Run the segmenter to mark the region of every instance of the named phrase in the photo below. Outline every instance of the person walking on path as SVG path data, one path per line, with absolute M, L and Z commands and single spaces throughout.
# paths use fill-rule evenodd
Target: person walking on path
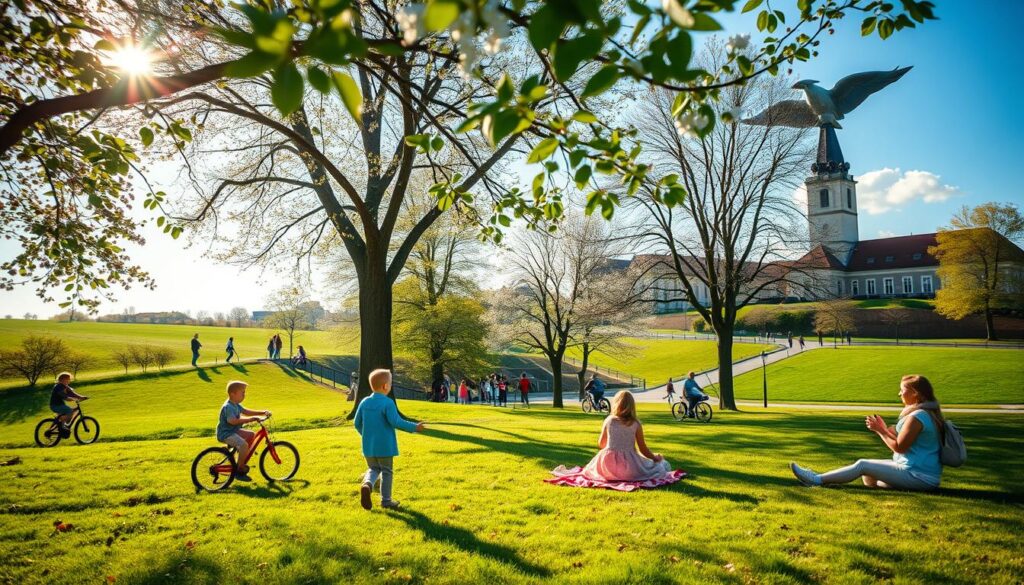
M 847 336 L 846 342 L 847 340 L 847 345 L 852 345 L 852 335 L 848 332 L 846 338 Z
M 197 361 L 199 357 L 199 351 L 202 346 L 199 340 L 199 335 L 198 333 L 194 335 L 191 341 L 192 361 L 191 363 L 193 367 L 197 367 Z
M 789 349 L 793 349 L 793 337 L 792 332 L 787 333 L 787 338 Z
M 819 331 L 818 332 L 818 337 L 819 347 L 822 347 L 823 345 L 823 332 Z
M 805 338 L 802 334 L 799 337 L 799 347 L 802 352 L 805 348 Z
M 531 384 L 525 372 L 523 372 L 518 383 L 518 387 L 520 392 L 520 399 L 521 403 L 525 404 L 528 409 L 529 407 L 529 393 L 531 388 Z
M 897 424 L 890 428 L 879 415 L 871 415 L 865 418 L 866 427 L 875 433 L 893 453 L 891 460 L 883 459 L 860 459 L 851 465 L 821 474 L 800 466 L 794 462 L 790 463 L 791 470 L 799 481 L 809 487 L 845 483 L 861 478 L 865 486 L 876 488 L 890 488 L 919 491 L 936 490 L 940 485 L 942 470 L 940 455 L 942 444 L 942 431 L 946 426 L 932 386 L 925 376 L 907 375 L 901 379 L 899 396 L 905 407 L 900 414 Z
M 274 359 L 281 359 L 281 350 L 283 346 L 283 342 L 279 334 L 275 334 L 274 339 Z
M 275 347 L 274 338 L 273 335 L 269 340 L 267 348 L 268 355 L 268 359 L 274 359 L 274 351 Z
M 674 403 L 675 397 L 675 390 L 672 378 L 669 378 L 666 387 L 666 395 L 665 397 L 670 404 Z
M 233 337 L 229 337 L 226 347 L 226 351 L 227 355 L 226 362 L 230 363 L 231 359 L 235 354 L 233 339 Z

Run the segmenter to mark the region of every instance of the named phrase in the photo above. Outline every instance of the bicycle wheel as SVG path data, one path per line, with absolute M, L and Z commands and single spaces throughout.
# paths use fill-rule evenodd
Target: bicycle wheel
M 606 412 L 610 412 L 611 407 L 610 402 L 607 398 L 602 398 L 599 402 L 599 411 Z
M 687 408 L 684 402 L 677 402 L 672 405 L 672 414 L 676 421 L 683 421 L 686 417 L 686 412 Z
M 704 402 L 702 402 L 695 406 L 695 415 L 696 419 L 702 422 L 710 422 L 713 415 L 713 410 L 711 406 Z
M 98 422 L 95 418 L 87 416 L 83 416 L 74 424 L 74 434 L 76 441 L 80 444 L 92 444 L 98 439 L 100 431 L 100 427 Z
M 218 491 L 228 487 L 233 481 L 234 477 L 235 463 L 234 453 L 223 447 L 210 447 L 203 451 L 194 459 L 191 470 L 192 481 L 198 490 L 212 491 Z
M 273 448 L 279 462 L 274 458 L 269 444 L 263 451 L 260 457 L 259 465 L 261 474 L 269 481 L 286 481 L 294 477 L 299 467 L 300 459 L 297 449 L 291 444 L 287 442 L 274 442 Z
M 593 408 L 593 404 L 589 398 L 585 398 L 582 403 L 581 407 L 584 413 L 590 413 Z
M 36 444 L 41 447 L 52 447 L 57 445 L 62 438 L 60 432 L 58 419 L 54 418 L 41 420 L 36 426 L 34 435 Z

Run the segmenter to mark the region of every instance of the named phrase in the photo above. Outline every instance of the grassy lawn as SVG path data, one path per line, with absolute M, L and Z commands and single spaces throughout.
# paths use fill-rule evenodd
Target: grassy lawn
M 947 404 L 975 404 L 1024 403 L 1024 353 L 1018 350 L 899 347 L 875 348 L 842 347 L 817 349 L 771 365 L 767 368 L 769 399 L 774 401 L 855 402 L 897 403 L 899 379 L 903 375 L 913 373 L 925 375 L 932 381 L 940 402 Z M 737 397 L 745 399 L 760 399 L 762 395 L 762 373 L 758 370 L 739 376 L 736 381 Z
M 188 475 L 190 460 L 211 441 L 210 437 L 111 442 L 101 439 L 96 445 L 0 449 L 0 461 L 20 457 L 22 463 L 0 468 L 0 582 L 19 583 L 473 583 L 875 583 L 1016 583 L 1024 578 L 1024 557 L 1018 536 L 1024 529 L 1020 417 L 957 415 L 972 457 L 965 468 L 948 470 L 940 494 L 877 492 L 857 486 L 811 490 L 798 486 L 785 465 L 793 459 L 822 470 L 861 457 L 884 457 L 887 451 L 865 429 L 857 413 L 727 413 L 702 426 L 671 421 L 663 406 L 641 406 L 649 445 L 692 475 L 674 486 L 631 494 L 550 486 L 541 481 L 556 464 L 584 464 L 595 452 L 601 417 L 543 407 L 528 411 L 403 402 L 406 413 L 429 421 L 426 434 L 400 436 L 402 455 L 396 461 L 396 497 L 404 501 L 404 512 L 362 511 L 357 500 L 358 477 L 364 468 L 356 432 L 346 423 L 279 433 L 301 450 L 302 464 L 295 481 L 272 486 L 259 476 L 222 494 L 194 494 Z M 145 401 L 154 434 L 181 423 L 166 416 L 185 400 L 168 395 Z M 111 436 L 129 436 L 117 427 L 137 425 L 126 410 L 108 410 L 102 420 Z M 319 394 L 324 416 L 347 409 L 337 394 Z M 247 402 L 260 407 L 273 401 L 269 388 L 258 387 Z M 208 428 L 216 406 L 195 410 L 197 426 Z M 74 525 L 70 531 L 55 531 L 56 521 Z
M 699 371 L 717 366 L 717 354 L 716 343 L 712 341 L 679 340 L 648 338 L 631 338 L 624 341 L 630 346 L 630 350 L 616 355 L 597 353 L 591 356 L 590 362 L 596 366 L 611 368 L 635 375 L 646 379 L 649 386 L 665 383 L 669 377 L 678 378 L 684 376 L 690 370 Z M 736 343 L 733 350 L 734 361 L 760 353 L 763 349 L 772 350 L 777 346 L 743 343 Z M 567 351 L 567 355 L 578 360 L 582 355 L 576 347 Z
M 64 322 L 26 320 L 0 320 L 0 335 L 10 347 L 19 344 L 24 337 L 32 334 L 59 337 L 70 347 L 93 356 L 96 360 L 83 371 L 96 373 L 115 371 L 122 369 L 111 357 L 111 351 L 123 348 L 130 344 L 169 347 L 177 353 L 171 364 L 187 364 L 191 361 L 190 338 L 198 332 L 203 346 L 199 363 L 223 363 L 226 356 L 224 350 L 229 336 L 234 336 L 236 350 L 242 358 L 266 357 L 267 340 L 275 333 L 280 333 L 284 341 L 283 356 L 288 353 L 288 340 L 283 331 L 257 328 L 240 328 L 114 323 Z M 341 334 L 330 331 L 297 331 L 295 345 L 302 344 L 311 356 L 319 354 L 347 354 L 358 353 L 358 334 Z

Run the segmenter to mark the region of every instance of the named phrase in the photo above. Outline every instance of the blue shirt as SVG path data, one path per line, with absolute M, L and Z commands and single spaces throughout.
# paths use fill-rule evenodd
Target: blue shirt
M 242 425 L 233 425 L 229 423 L 229 419 L 236 419 L 241 417 L 243 409 L 242 404 L 234 404 L 228 399 L 223 405 L 220 411 L 216 434 L 218 441 L 222 441 L 232 434 L 236 434 Z
M 687 396 L 703 396 L 703 393 L 701 389 L 694 379 L 687 378 L 684 382 L 684 394 Z
M 897 435 L 911 417 L 915 417 L 923 427 L 914 442 L 906 453 L 893 453 L 893 460 L 917 479 L 935 486 L 939 485 L 942 471 L 942 467 L 939 454 L 940 448 L 939 431 L 932 417 L 924 410 L 917 410 L 899 420 L 895 426 Z
M 399 455 L 395 430 L 397 428 L 410 432 L 416 432 L 416 423 L 404 420 L 399 414 L 394 401 L 385 394 L 373 392 L 370 396 L 361 401 L 357 409 L 353 425 L 362 437 L 362 449 L 364 457 L 393 457 Z

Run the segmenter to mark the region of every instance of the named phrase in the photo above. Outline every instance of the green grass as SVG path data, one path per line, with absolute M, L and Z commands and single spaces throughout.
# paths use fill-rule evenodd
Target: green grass
M 827 347 L 807 352 L 767 366 L 769 399 L 773 401 L 788 401 L 890 403 L 897 401 L 900 376 L 907 374 L 924 374 L 933 384 L 940 402 L 947 404 L 1024 404 L 1024 353 L 1020 350 L 895 347 L 880 348 L 844 347 L 837 349 Z M 760 399 L 762 395 L 762 375 L 760 369 L 737 377 L 736 382 L 737 397 L 743 399 Z
M 700 371 L 717 366 L 717 350 L 716 343 L 712 341 L 679 340 L 650 338 L 630 338 L 623 341 L 631 348 L 616 355 L 608 355 L 600 352 L 591 356 L 590 361 L 594 366 L 611 368 L 635 375 L 646 379 L 648 386 L 664 384 L 669 377 L 679 378 L 689 371 Z M 766 349 L 770 351 L 777 346 L 743 343 L 736 343 L 733 349 L 733 359 L 738 360 L 757 354 Z M 573 348 L 566 352 L 569 357 L 580 359 L 581 353 L 578 348 Z
M 198 332 L 203 346 L 199 363 L 223 363 L 226 356 L 224 350 L 228 337 L 234 336 L 236 350 L 242 358 L 266 357 L 267 340 L 275 333 L 280 333 L 285 343 L 282 356 L 288 353 L 288 340 L 283 331 L 258 328 L 240 328 L 114 323 L 38 321 L 32 320 L 0 320 L 0 336 L 9 347 L 19 344 L 22 339 L 29 335 L 53 336 L 64 340 L 69 347 L 93 356 L 95 361 L 83 371 L 87 373 L 102 373 L 123 370 L 112 358 L 111 353 L 130 344 L 169 347 L 176 352 L 172 364 L 189 364 L 191 360 L 190 338 Z M 322 354 L 358 354 L 358 335 L 351 333 L 337 333 L 330 331 L 297 331 L 295 345 L 302 344 L 311 356 Z
M 22 463 L 0 469 L 0 582 L 21 583 L 131 583 L 730 583 L 963 583 L 1012 584 L 1024 579 L 1024 559 L 1018 535 L 1024 531 L 1021 444 L 1024 434 L 1019 416 L 957 415 L 971 448 L 968 465 L 947 471 L 940 494 L 917 494 L 873 491 L 859 486 L 809 490 L 798 485 L 785 466 L 794 459 L 820 470 L 863 457 L 885 457 L 886 449 L 866 430 L 858 413 L 719 413 L 708 426 L 673 422 L 663 406 L 641 405 L 648 444 L 692 476 L 670 487 L 628 494 L 551 486 L 540 481 L 558 464 L 584 464 L 594 453 L 602 418 L 542 407 L 527 411 L 402 402 L 404 412 L 429 421 L 426 434 L 400 436 L 402 455 L 396 461 L 395 496 L 403 501 L 405 512 L 362 511 L 357 499 L 358 477 L 364 468 L 356 432 L 347 424 L 278 433 L 299 448 L 303 461 L 295 481 L 272 486 L 259 477 L 222 494 L 194 494 L 187 474 L 191 460 L 211 438 L 110 442 L 50 449 L 3 447 L 0 460 L 20 457 Z M 181 423 L 167 417 L 182 401 L 175 396 L 150 393 L 140 386 L 138 392 L 155 433 Z M 130 409 L 108 410 L 102 422 L 113 437 L 122 424 L 131 427 Z M 324 413 L 342 413 L 347 407 L 336 394 L 319 395 Z M 247 402 L 262 407 L 272 395 L 260 384 Z M 217 414 L 213 408 L 193 414 L 204 428 Z M 57 520 L 75 526 L 71 531 L 55 532 Z M 204 392 L 205 382 L 190 382 Z

